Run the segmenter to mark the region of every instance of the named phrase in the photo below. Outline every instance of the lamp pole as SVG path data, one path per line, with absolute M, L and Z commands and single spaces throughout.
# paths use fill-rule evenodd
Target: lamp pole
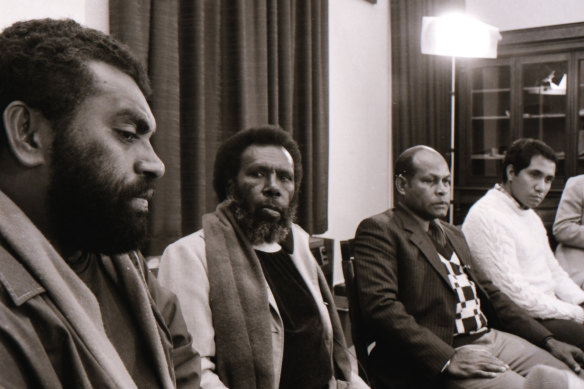
M 455 87 L 456 63 L 455 56 L 452 56 L 451 73 L 451 94 L 450 98 L 451 104 L 450 136 L 450 170 L 451 178 L 450 193 L 451 195 L 449 207 L 449 222 L 453 225 L 454 199 L 454 179 L 455 173 L 454 171 L 455 167 L 454 163 L 455 157 L 455 92 Z

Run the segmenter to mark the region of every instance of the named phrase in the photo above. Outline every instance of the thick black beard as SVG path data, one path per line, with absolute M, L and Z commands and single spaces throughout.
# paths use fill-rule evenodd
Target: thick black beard
M 241 200 L 232 199 L 229 205 L 240 227 L 252 245 L 264 243 L 282 242 L 290 232 L 290 225 L 294 222 L 297 207 L 295 202 L 289 207 L 282 212 L 282 216 L 278 221 L 264 220 L 261 215 L 253 213 Z
M 55 138 L 52 153 L 52 177 L 48 194 L 48 207 L 53 235 L 58 246 L 64 250 L 77 250 L 108 254 L 117 254 L 141 248 L 148 235 L 148 213 L 133 211 L 129 204 L 130 199 L 154 187 L 151 180 L 145 179 L 128 184 L 112 177 L 116 177 L 115 172 L 104 168 L 108 162 L 103 160 L 103 153 L 98 145 L 88 145 L 84 147 L 77 145 L 68 130 Z

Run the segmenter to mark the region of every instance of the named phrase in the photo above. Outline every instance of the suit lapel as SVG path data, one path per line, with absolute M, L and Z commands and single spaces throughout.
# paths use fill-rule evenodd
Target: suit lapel
M 466 244 L 464 241 L 454 234 L 448 229 L 443 227 L 446 234 L 447 238 L 456 254 L 457 254 L 459 260 L 462 266 L 466 269 L 470 269 L 470 265 L 466 261 L 468 257 L 468 252 L 466 249 Z M 441 223 L 442 227 L 445 223 Z
M 448 286 L 450 290 L 451 288 L 450 282 L 448 278 L 448 273 L 445 267 L 440 260 L 439 255 L 430 238 L 427 232 L 422 229 L 418 221 L 405 210 L 400 207 L 396 208 L 396 213 L 402 222 L 405 231 L 409 233 L 409 240 L 420 250 L 424 257 L 438 273 Z

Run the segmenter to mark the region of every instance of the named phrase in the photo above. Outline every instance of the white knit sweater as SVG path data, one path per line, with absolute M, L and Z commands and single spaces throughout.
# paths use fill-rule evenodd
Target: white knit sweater
M 516 303 L 535 318 L 548 319 L 552 318 L 574 320 L 580 323 L 584 322 L 584 310 L 578 305 L 584 301 L 584 291 L 578 287 L 560 266 L 550 248 L 546 230 L 539 216 L 532 209 L 522 209 L 510 195 L 500 190 L 493 188 L 474 204 L 469 211 L 462 228 L 471 250 L 474 264 L 480 278 L 485 277 L 490 280 Z

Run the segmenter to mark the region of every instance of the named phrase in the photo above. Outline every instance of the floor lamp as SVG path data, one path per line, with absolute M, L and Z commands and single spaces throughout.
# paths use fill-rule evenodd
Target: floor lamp
M 486 24 L 465 14 L 453 13 L 435 17 L 422 17 L 421 52 L 425 54 L 451 56 L 451 110 L 450 133 L 450 154 L 451 188 L 451 200 L 449 208 L 449 221 L 453 223 L 454 179 L 455 137 L 455 97 L 456 57 L 477 58 L 497 58 L 497 43 L 501 38 L 498 28 Z

